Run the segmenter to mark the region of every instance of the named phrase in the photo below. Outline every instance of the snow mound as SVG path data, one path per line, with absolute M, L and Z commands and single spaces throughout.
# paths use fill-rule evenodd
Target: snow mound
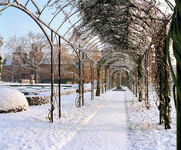
M 0 90 L 0 113 L 18 112 L 20 111 L 27 110 L 28 108 L 28 104 L 27 100 L 24 95 L 20 92 L 16 90 L 5 88 L 1 89 Z

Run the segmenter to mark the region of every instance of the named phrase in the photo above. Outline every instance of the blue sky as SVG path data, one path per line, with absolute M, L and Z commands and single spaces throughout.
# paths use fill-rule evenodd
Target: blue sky
M 35 33 L 39 32 L 42 33 L 41 29 L 38 26 L 33 20 L 32 18 L 31 18 L 26 14 L 22 11 L 18 9 L 13 7 L 10 7 L 2 11 L 0 18 L 0 35 L 3 37 L 4 41 L 5 42 L 9 40 L 9 38 L 15 35 L 18 37 L 24 36 L 26 34 L 30 31 L 33 31 Z M 2 46 L 2 50 L 3 52 L 3 48 Z M 30 8 L 32 7 L 31 5 Z
M 33 19 L 24 12 L 18 9 L 13 7 L 6 8 L 8 9 L 3 10 L 0 16 L 0 34 L 3 38 L 4 40 L 4 44 L 1 50 L 5 53 L 4 48 L 5 42 L 9 41 L 10 37 L 14 36 L 15 34 L 18 38 L 19 37 L 26 35 L 29 31 L 32 31 L 34 33 L 43 33 L 39 26 L 35 23 Z M 54 9 L 50 9 L 47 7 L 41 16 L 41 18 L 44 22 L 49 23 L 49 22 L 53 16 L 52 14 L 55 10 Z M 52 22 L 51 27 L 56 30 L 59 26 L 64 18 L 64 15 L 60 13 L 54 20 L 54 22 Z M 59 31 L 60 33 L 61 31 L 61 35 L 65 35 L 64 34 L 71 25 L 69 24 L 64 23 L 64 24 Z M 45 4 L 46 4 L 47 0 L 43 0 L 45 1 L 36 1 L 41 10 Z M 29 5 L 27 6 L 32 12 L 36 10 L 34 6 L 30 1 Z M 51 34 L 49 30 L 45 27 L 45 29 L 49 36 Z M 76 19 L 75 17 L 70 19 L 73 21 L 74 23 Z M 21 0 L 21 2 L 25 3 L 27 1 L 25 0 Z
M 37 33 L 37 32 L 42 33 L 41 29 L 38 26 L 29 16 L 22 11 L 18 9 L 13 7 L 10 7 L 3 11 L 0 17 L 0 35 L 4 38 L 4 42 L 6 42 L 10 39 L 9 38 L 15 35 L 18 37 L 24 36 L 26 34 L 30 31 Z M 53 12 L 54 11 L 50 10 L 47 9 L 44 13 L 44 14 L 46 13 L 42 19 L 45 21 L 47 18 L 52 17 L 51 12 Z M 43 6 L 47 1 L 47 0 L 39 1 L 37 1 L 39 7 L 42 8 Z M 27 7 L 31 10 L 35 10 L 34 6 L 30 3 Z M 66 24 L 64 28 L 63 26 L 61 33 L 65 32 L 66 30 Z M 50 36 L 50 32 L 48 29 L 47 31 Z M 4 49 L 2 46 L 2 51 L 5 52 Z M 172 3 L 174 3 L 174 0 L 171 0 Z M 25 1 L 26 0 L 21 0 L 21 2 Z M 62 18 L 64 17 L 59 16 Z M 57 25 L 57 22 L 56 23 Z M 56 27 L 55 28 L 56 30 Z

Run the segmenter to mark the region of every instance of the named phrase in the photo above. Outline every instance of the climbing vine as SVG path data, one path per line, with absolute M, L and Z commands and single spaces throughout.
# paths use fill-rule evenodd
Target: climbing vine
M 100 74 L 101 66 L 99 64 L 97 67 L 97 85 L 96 96 L 100 96 Z
M 159 102 L 159 104 L 157 104 L 160 114 L 160 121 L 159 119 L 160 124 L 164 123 L 165 125 L 165 129 L 171 129 L 171 112 L 170 95 L 171 97 L 170 85 L 169 80 L 170 82 L 170 71 L 167 58 L 166 43 L 167 36 L 166 33 L 166 26 L 168 22 L 167 20 L 161 27 L 161 28 L 157 34 L 156 40 L 154 39 L 157 42 L 154 42 L 155 48 L 155 67 L 154 71 L 155 88 L 158 96 Z
M 129 75 L 127 71 L 126 72 L 126 85 L 130 90 L 129 83 Z
M 137 61 L 137 69 L 136 67 L 137 73 L 137 78 L 138 92 L 139 98 L 137 99 L 141 102 L 143 98 L 143 93 L 142 88 L 143 90 L 143 83 L 142 85 L 143 81 L 144 74 L 143 63 L 142 65 L 143 61 L 144 55 L 139 55 Z

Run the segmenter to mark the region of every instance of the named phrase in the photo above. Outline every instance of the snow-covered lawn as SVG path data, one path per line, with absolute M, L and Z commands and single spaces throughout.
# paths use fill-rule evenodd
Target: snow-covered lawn
M 51 104 L 36 106 L 29 106 L 28 111 L 6 114 L 0 114 L 0 149 L 5 150 L 25 150 L 29 149 L 36 150 L 57 150 L 61 149 L 66 150 L 71 150 L 76 149 L 81 150 L 111 150 L 115 149 L 122 150 L 140 150 L 145 149 L 169 150 L 176 149 L 176 125 L 175 110 L 173 106 L 172 115 L 173 120 L 172 125 L 172 129 L 168 130 L 164 130 L 164 125 L 158 125 L 159 117 L 158 111 L 153 100 L 151 109 L 147 110 L 143 107 L 144 103 L 137 102 L 136 98 L 134 96 L 125 86 L 126 92 L 120 91 L 109 91 L 103 94 L 99 97 L 95 97 L 92 101 L 90 92 L 85 93 L 85 105 L 81 108 L 76 108 L 74 103 L 77 94 L 63 95 L 62 98 L 62 118 L 58 119 L 58 109 L 55 109 L 54 114 L 54 123 L 50 123 L 47 118 Z M 153 99 L 153 94 L 150 92 L 150 98 Z
M 156 94 L 155 92 L 150 92 L 149 95 L 149 99 L 151 99 L 151 107 L 148 111 L 144 106 L 144 102 L 138 102 L 136 98 L 132 96 L 131 92 L 127 91 L 126 93 L 125 91 L 126 97 L 127 109 L 128 113 L 129 127 L 129 136 L 132 144 L 132 148 L 135 150 L 142 150 L 140 149 L 149 150 L 175 150 L 176 148 L 176 111 L 174 105 L 173 98 L 171 102 L 172 104 L 172 114 L 171 112 L 172 120 L 172 129 L 166 130 L 164 129 L 164 125 L 159 125 L 159 113 L 158 109 L 155 104 Z

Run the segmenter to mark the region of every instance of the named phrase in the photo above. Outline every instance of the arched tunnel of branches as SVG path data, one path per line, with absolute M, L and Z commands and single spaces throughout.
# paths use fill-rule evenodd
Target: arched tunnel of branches
M 50 44 L 51 50 L 51 99 L 50 122 L 53 122 L 53 116 L 54 104 L 53 100 L 54 94 L 54 75 L 57 71 L 59 83 L 59 117 L 61 117 L 61 107 L 60 74 L 61 50 L 65 45 L 74 51 L 77 57 L 79 71 L 77 75 L 79 80 L 79 87 L 77 103 L 78 107 L 84 106 L 84 69 L 89 67 L 91 71 L 91 99 L 94 100 L 93 81 L 97 78 L 97 85 L 96 96 L 100 96 L 104 92 L 117 86 L 122 86 L 118 84 L 118 80 L 121 75 L 125 76 L 126 80 L 125 84 L 138 98 L 139 102 L 144 100 L 146 109 L 150 109 L 149 93 L 149 85 L 152 81 L 156 90 L 158 97 L 157 103 L 160 114 L 159 124 L 164 123 L 166 129 L 171 129 L 171 116 L 170 118 L 171 107 L 170 103 L 171 97 L 171 74 L 174 81 L 173 89 L 176 111 L 177 109 L 177 147 L 181 147 L 179 143 L 181 136 L 181 130 L 179 127 L 181 123 L 181 91 L 180 93 L 181 81 L 180 77 L 181 69 L 181 33 L 180 29 L 181 23 L 181 1 L 175 0 L 176 6 L 173 6 L 168 0 L 164 0 L 167 4 L 168 8 L 172 10 L 171 14 L 167 13 L 160 8 L 160 3 L 154 0 L 93 0 L 67 0 L 63 1 L 57 0 L 50 0 L 41 7 L 34 0 L 22 2 L 18 0 L 5 0 L 0 2 L 1 7 L 0 12 L 11 7 L 17 8 L 24 12 L 32 18 L 42 30 Z M 170 44 L 173 48 L 173 52 L 177 62 L 177 75 L 174 74 L 171 63 Z M 54 61 L 57 56 L 59 60 L 59 67 L 55 70 Z M 155 56 L 153 61 L 149 56 L 150 53 Z M 34 6 L 32 10 L 28 9 L 30 4 Z M 54 50 L 58 47 L 58 50 L 55 57 Z M 151 79 L 150 71 L 154 72 Z M 46 17 L 48 12 L 51 17 Z M 67 26 L 67 30 L 63 29 Z

